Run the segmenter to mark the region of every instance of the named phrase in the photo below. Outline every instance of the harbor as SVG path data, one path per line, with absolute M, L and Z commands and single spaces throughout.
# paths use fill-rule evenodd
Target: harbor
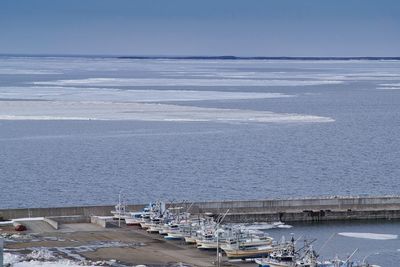
M 51 208 L 15 209 L 1 210 L 0 236 L 5 239 L 5 250 L 9 258 L 16 253 L 31 261 L 53 260 L 59 257 L 88 266 L 134 266 L 138 265 L 153 266 L 334 266 L 372 266 L 365 260 L 353 261 L 353 254 L 357 253 L 358 247 L 344 258 L 320 259 L 312 246 L 316 239 L 306 238 L 292 230 L 292 223 L 311 223 L 315 225 L 332 222 L 373 221 L 383 220 L 396 222 L 400 213 L 400 197 L 382 196 L 380 197 L 340 197 L 304 199 L 210 202 L 180 202 L 166 203 L 158 201 L 145 205 L 127 205 L 120 199 L 117 205 L 104 206 Z M 397 239 L 397 236 L 378 235 L 371 238 Z M 322 244 L 321 249 L 332 239 L 333 235 Z M 275 233 L 274 237 L 269 235 L 270 230 Z M 355 234 L 341 233 L 342 236 Z M 315 213 L 321 214 L 316 218 Z
M 245 0 L 195 1 L 126 0 L 14 1 L 0 1 L 1 24 L 0 64 L 0 267 L 338 267 L 400 267 L 400 122 L 400 1 L 387 0 L 309 1 Z

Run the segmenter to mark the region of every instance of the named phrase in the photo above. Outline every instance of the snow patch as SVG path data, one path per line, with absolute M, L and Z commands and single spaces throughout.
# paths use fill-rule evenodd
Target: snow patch
M 71 261 L 67 260 L 61 260 L 63 261 L 50 262 L 34 261 L 24 262 L 20 262 L 12 264 L 12 267 L 35 267 L 39 266 L 48 267 L 76 267 L 89 266 L 96 267 L 92 265 L 87 265 L 77 264 Z
M 24 221 L 40 221 L 44 220 L 44 217 L 31 217 L 27 218 L 23 218 L 13 219 L 13 222 Z
M 13 264 L 19 262 L 21 259 L 22 258 L 18 255 L 5 252 L 4 254 L 3 252 L 3 261 L 5 265 L 9 264 Z

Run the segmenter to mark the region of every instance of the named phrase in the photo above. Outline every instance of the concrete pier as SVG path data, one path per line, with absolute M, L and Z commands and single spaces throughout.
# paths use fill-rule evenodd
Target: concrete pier
M 197 212 L 223 213 L 229 209 L 229 212 L 225 219 L 226 222 L 251 222 L 274 221 L 291 222 L 343 220 L 393 219 L 400 219 L 400 196 L 381 196 L 379 197 L 337 197 L 315 198 L 307 198 L 268 200 L 211 202 L 196 203 L 194 206 Z
M 380 196 L 376 197 L 335 197 L 313 198 L 275 199 L 240 201 L 224 201 L 202 202 L 195 202 L 189 211 L 193 214 L 204 213 L 206 212 L 215 214 L 224 213 L 229 209 L 229 213 L 224 220 L 227 222 L 284 221 L 282 222 L 306 221 L 352 220 L 385 219 L 400 219 L 400 196 Z M 86 216 L 90 221 L 90 216 L 109 216 L 114 207 L 110 205 L 108 206 L 94 206 L 72 207 L 48 208 L 16 209 L 6 209 L 0 210 L 0 218 L 7 219 L 11 219 L 29 217 L 46 217 L 69 216 Z M 129 210 L 141 210 L 145 205 L 128 205 Z M 191 206 L 188 202 L 187 206 Z

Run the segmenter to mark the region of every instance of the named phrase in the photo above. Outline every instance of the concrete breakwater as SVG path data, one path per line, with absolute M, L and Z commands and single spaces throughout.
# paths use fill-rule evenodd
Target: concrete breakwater
M 378 196 L 376 197 L 335 197 L 313 198 L 275 199 L 265 200 L 231 201 L 194 202 L 189 211 L 193 214 L 206 213 L 218 214 L 224 213 L 229 209 L 225 222 L 242 222 L 281 221 L 285 222 L 306 221 L 352 220 L 363 219 L 400 219 L 400 196 Z M 10 219 L 32 217 L 82 216 L 90 217 L 94 215 L 103 216 L 110 215 L 110 211 L 114 209 L 114 206 L 109 205 L 107 206 L 92 206 L 70 207 L 48 208 L 0 209 L 0 216 L 3 220 Z M 129 210 L 141 210 L 145 205 L 128 205 Z M 191 203 L 186 203 L 182 205 L 189 207 Z

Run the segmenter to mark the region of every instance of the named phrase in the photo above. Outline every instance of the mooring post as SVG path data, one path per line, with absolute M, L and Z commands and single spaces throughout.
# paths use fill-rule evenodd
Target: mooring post
M 3 249 L 4 245 L 3 238 L 0 238 L 0 267 L 3 267 Z

